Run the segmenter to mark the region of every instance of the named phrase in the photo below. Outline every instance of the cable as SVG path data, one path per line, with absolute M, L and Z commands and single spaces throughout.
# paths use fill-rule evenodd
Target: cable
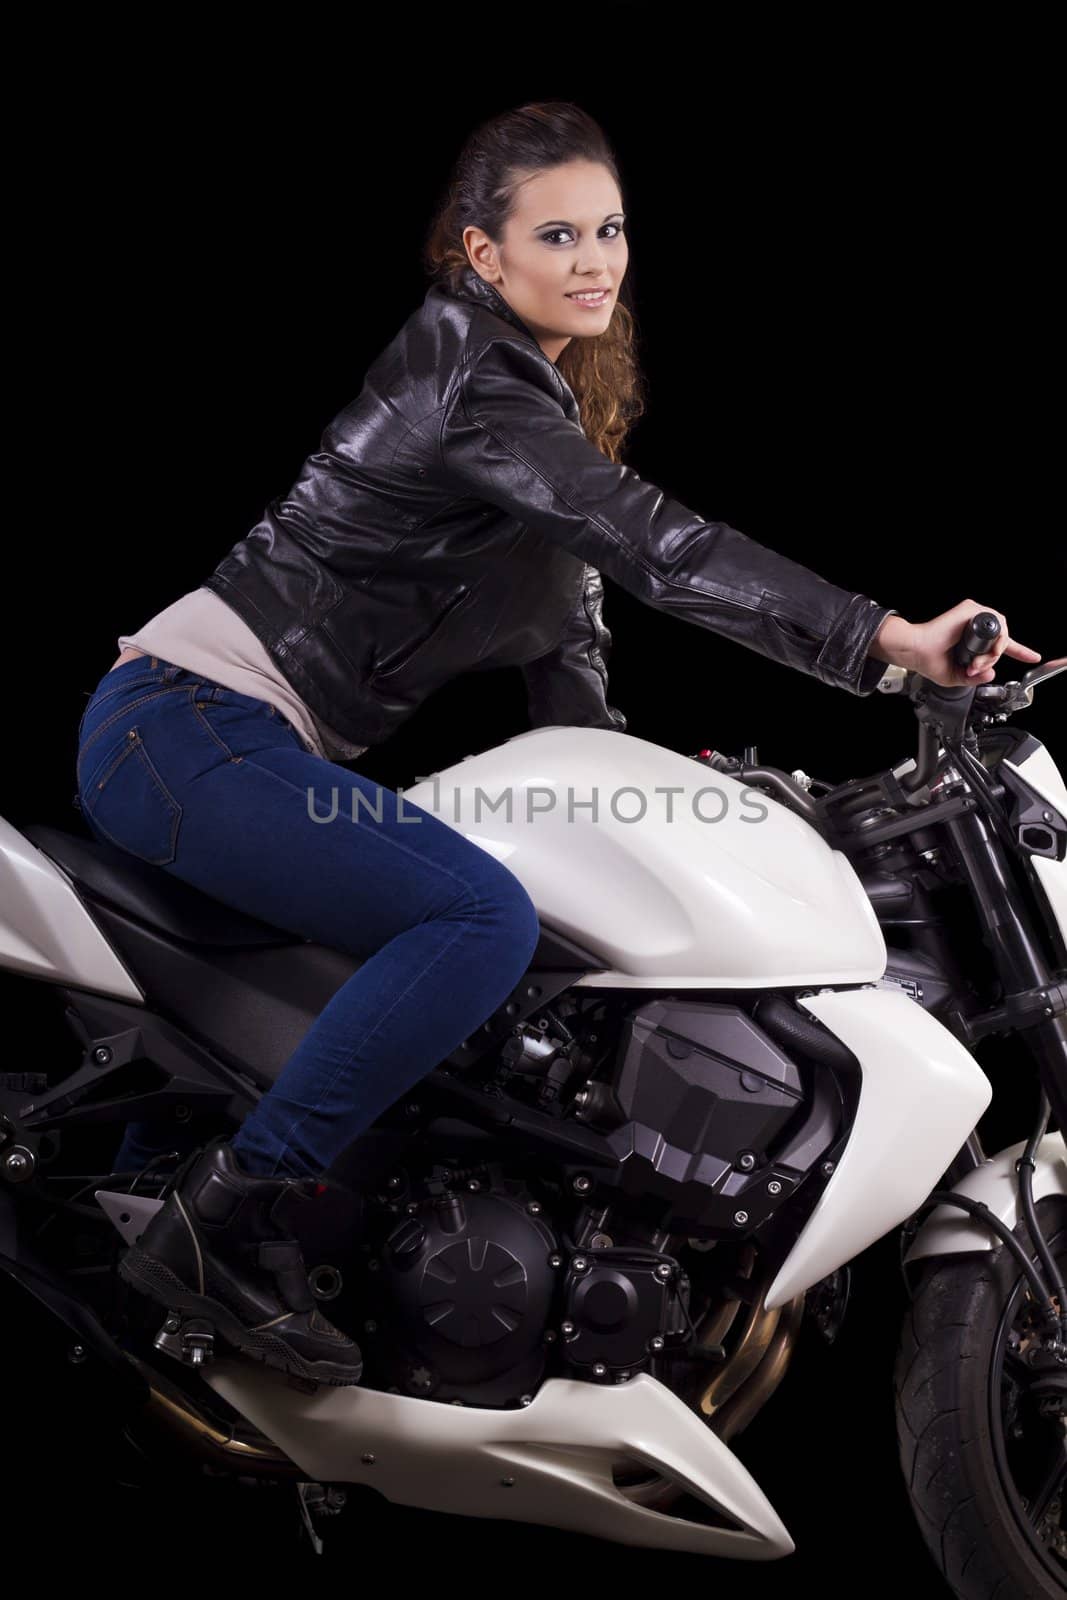
M 1067 1297 L 1062 1276 L 1040 1228 L 1033 1196 L 1033 1173 L 1036 1169 L 1034 1157 L 1038 1146 L 1046 1131 L 1050 1113 L 1050 1102 L 1042 1089 L 1038 1123 L 1022 1155 L 1014 1166 L 1019 1176 L 1022 1204 L 1028 1231 L 1058 1297 L 1060 1309 L 1059 1318 L 1061 1341 L 1067 1345 Z

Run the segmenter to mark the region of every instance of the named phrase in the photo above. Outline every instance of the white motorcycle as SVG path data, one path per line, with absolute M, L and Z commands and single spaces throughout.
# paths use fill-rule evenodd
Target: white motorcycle
M 0 968 L 53 988 L 83 1053 L 73 1070 L 0 1073 L 0 1267 L 59 1319 L 73 1360 L 92 1360 L 114 1388 L 137 1449 L 234 1482 L 267 1479 L 289 1494 L 315 1551 L 349 1484 L 370 1485 L 394 1503 L 555 1526 L 629 1544 L 763 1561 L 794 1551 L 788 1529 L 730 1445 L 782 1381 L 805 1316 L 832 1342 L 846 1308 L 850 1260 L 897 1228 L 911 1301 L 895 1374 L 901 1461 L 921 1530 L 951 1592 L 968 1600 L 1054 1600 L 1067 1594 L 1067 1300 L 1067 787 L 1043 744 L 1008 723 L 1067 657 L 1011 681 L 950 690 L 890 667 L 878 688 L 909 696 L 920 726 L 917 757 L 838 785 L 704 750 L 692 758 L 613 730 L 560 727 L 529 731 L 421 781 L 405 795 L 508 863 L 541 913 L 542 937 L 525 978 L 493 1016 L 350 1147 L 331 1170 L 315 1236 L 300 1235 L 312 1292 L 365 1352 L 361 1385 L 319 1386 L 238 1357 L 205 1319 L 161 1311 L 121 1282 L 116 1264 L 160 1204 L 181 1147 L 134 1174 L 102 1170 L 126 1120 L 158 1117 L 178 1147 L 234 1131 L 358 960 L 236 913 L 130 853 L 52 828 L 0 826 Z M 1029 1138 L 987 1157 L 975 1132 L 993 1089 L 975 1054 L 992 1034 L 1019 1036 L 1040 1078 L 1042 1117 Z M 980 613 L 959 643 L 960 661 L 986 648 L 997 618 Z

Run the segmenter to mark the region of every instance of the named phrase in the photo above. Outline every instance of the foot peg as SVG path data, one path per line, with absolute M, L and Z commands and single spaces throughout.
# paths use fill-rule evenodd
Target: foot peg
M 179 1313 L 170 1312 L 153 1342 L 156 1348 L 182 1362 L 195 1368 L 201 1368 L 213 1359 L 215 1331 L 211 1322 L 202 1317 L 189 1316 L 183 1319 Z

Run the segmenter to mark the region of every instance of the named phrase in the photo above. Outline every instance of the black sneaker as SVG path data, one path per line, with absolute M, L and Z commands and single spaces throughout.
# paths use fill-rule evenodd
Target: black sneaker
M 211 1350 L 214 1331 L 244 1355 L 307 1380 L 335 1385 L 359 1384 L 363 1359 L 358 1344 L 322 1316 L 312 1294 L 300 1244 L 275 1214 L 282 1200 L 291 1205 L 325 1192 L 326 1185 L 316 1178 L 270 1178 L 243 1171 L 226 1139 L 218 1138 L 191 1154 L 136 1244 L 128 1248 L 117 1267 L 123 1281 L 174 1313 L 185 1313 L 197 1330 L 201 1349 Z

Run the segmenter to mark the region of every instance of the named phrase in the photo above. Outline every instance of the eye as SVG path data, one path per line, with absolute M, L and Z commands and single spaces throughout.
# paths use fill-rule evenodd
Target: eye
M 545 242 L 549 242 L 559 239 L 569 239 L 573 237 L 572 230 L 568 229 L 554 229 L 543 234 L 539 237 Z M 606 229 L 611 230 L 609 237 L 613 238 L 619 236 L 623 230 L 623 224 L 611 222 L 603 225 L 600 231 L 602 234 Z

